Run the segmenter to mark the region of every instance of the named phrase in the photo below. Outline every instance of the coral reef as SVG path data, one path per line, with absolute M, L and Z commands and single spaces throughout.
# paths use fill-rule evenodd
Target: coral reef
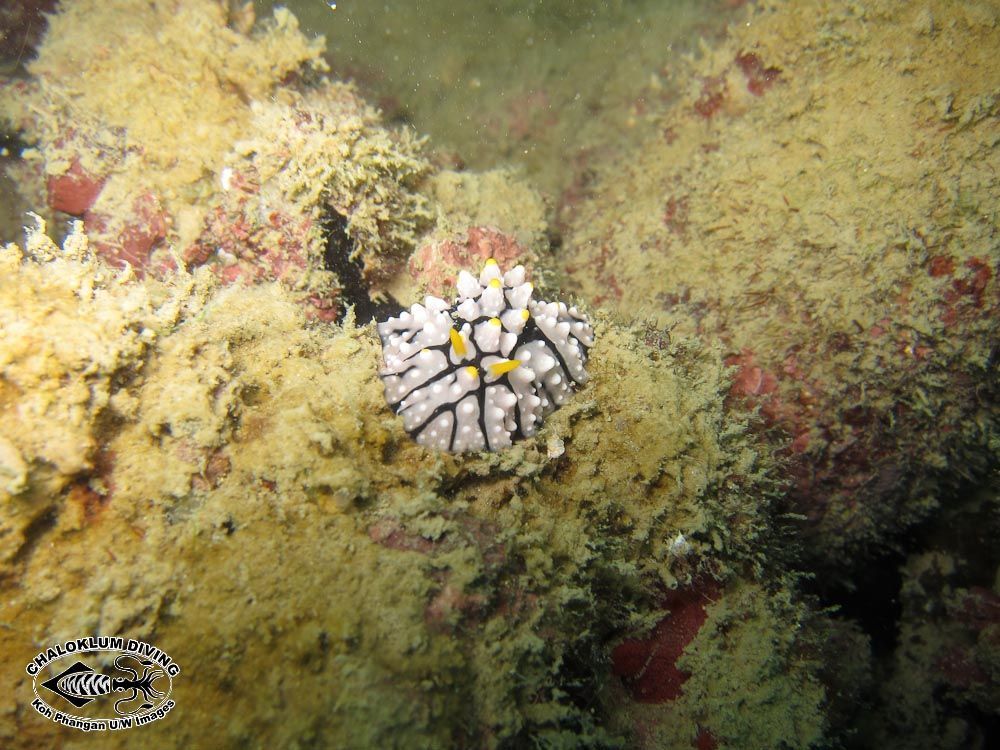
M 435 295 L 448 295 L 455 279 L 461 272 L 476 268 L 491 258 L 505 265 L 519 265 L 529 268 L 533 266 L 535 254 L 520 244 L 513 238 L 491 227 L 471 226 L 466 231 L 465 240 L 441 239 L 431 238 L 424 242 L 411 257 L 408 264 L 410 278 L 418 282 L 429 293 Z
M 429 167 L 419 153 L 419 142 L 407 131 L 391 132 L 380 127 L 378 114 L 360 99 L 348 84 L 325 82 L 302 93 L 286 88 L 266 102 L 252 103 L 251 136 L 236 142 L 223 170 L 222 190 L 215 201 L 207 201 L 211 211 L 201 235 L 181 253 L 188 266 L 209 262 L 225 281 L 275 279 L 307 296 L 315 316 L 333 320 L 341 287 L 354 267 L 369 296 L 384 295 L 388 280 L 399 274 L 417 237 L 417 230 L 431 219 L 426 199 L 412 188 Z M 331 243 L 328 237 L 334 233 L 341 240 Z
M 427 293 L 439 296 L 449 294 L 454 280 L 462 270 L 477 267 L 491 257 L 506 266 L 521 264 L 535 277 L 546 275 L 538 263 L 540 252 L 548 244 L 545 202 L 539 193 L 509 170 L 496 170 L 480 173 L 464 172 L 442 169 L 428 178 L 426 188 L 437 210 L 434 228 L 422 240 L 408 261 L 407 273 L 398 275 L 391 290 L 396 298 L 401 300 Z
M 584 192 L 561 206 L 566 272 L 585 299 L 634 316 L 676 320 L 681 330 L 723 340 L 737 372 L 731 394 L 758 406 L 787 456 L 794 483 L 789 500 L 790 509 L 804 517 L 809 550 L 832 569 L 853 553 L 871 548 L 928 514 L 961 478 L 981 476 L 996 456 L 998 386 L 995 347 L 998 335 L 1000 241 L 993 209 L 1000 191 L 996 130 L 1000 73 L 991 56 L 1000 41 L 996 10 L 985 5 L 866 3 L 859 5 L 763 2 L 725 40 L 688 65 L 683 96 L 660 112 L 661 129 L 629 157 L 591 163 L 594 178 Z
M 284 13 L 255 30 L 224 29 L 219 5 L 190 2 L 178 13 L 139 3 L 136 16 L 177 48 L 218 32 L 207 78 L 193 81 L 194 91 L 217 89 L 196 111 L 183 110 L 184 126 L 206 140 L 175 164 L 144 140 L 143 101 L 180 117 L 175 87 L 145 99 L 146 75 L 123 81 L 127 113 L 89 103 L 87 91 L 56 107 L 58 88 L 83 84 L 55 66 L 68 40 L 45 38 L 33 80 L 6 84 L 5 116 L 33 146 L 11 165 L 26 198 L 83 218 L 59 248 L 36 227 L 23 247 L 4 248 L 0 308 L 3 373 L 0 522 L 5 530 L 0 617 L 18 636 L 4 640 L 0 656 L 15 698 L 0 718 L 0 738 L 11 748 L 73 742 L 72 733 L 34 715 L 23 666 L 44 644 L 89 632 L 149 639 L 184 663 L 171 719 L 104 739 L 109 746 L 181 747 L 207 736 L 218 746 L 485 746 L 621 747 L 638 731 L 608 659 L 617 644 L 660 632 L 673 587 L 737 603 L 772 642 L 806 643 L 824 630 L 800 617 L 768 618 L 796 596 L 794 580 L 780 577 L 762 586 L 772 532 L 769 511 L 778 486 L 742 407 L 725 403 L 729 369 L 716 347 L 598 316 L 588 390 L 549 418 L 539 434 L 497 454 L 441 457 L 414 444 L 383 402 L 376 331 L 338 314 L 347 276 L 365 290 L 431 287 L 445 260 L 456 265 L 486 254 L 533 263 L 544 281 L 545 210 L 538 195 L 507 171 L 473 176 L 443 169 L 430 177 L 416 138 L 384 128 L 350 86 L 309 76 L 323 63 Z M 728 738 L 725 714 L 707 718 L 684 694 L 688 684 L 724 703 L 707 676 L 743 660 L 746 641 L 732 641 L 680 688 L 659 731 L 682 745 L 701 730 Z M 302 78 L 257 68 L 232 99 L 218 55 L 266 48 L 278 35 L 289 43 L 284 52 L 307 66 Z M 84 33 L 88 52 L 110 15 L 80 16 L 85 0 L 55 18 L 53 34 Z M 779 695 L 819 669 L 796 662 L 790 645 L 766 682 Z M 139 60 L 152 48 L 151 36 L 134 25 L 117 41 Z M 795 705 L 798 726 L 822 726 L 822 687 L 816 700 Z M 800 735 L 768 725 L 768 737 L 805 747 Z M 694 656 L 692 639 L 673 661 Z
M 57 346 L 41 361 L 20 335 L 3 338 L 3 360 L 13 373 L 35 367 L 30 391 L 48 395 L 44 414 L 20 407 L 31 394 L 5 396 L 5 451 L 2 509 L 5 528 L 26 518 L 3 566 L 8 588 L 0 617 L 24 637 L 4 639 L 2 659 L 21 708 L 31 689 L 12 673 L 45 643 L 88 631 L 148 638 L 191 667 L 178 681 L 175 695 L 184 723 L 162 722 L 105 739 L 110 747 L 141 743 L 173 748 L 210 735 L 220 746 L 283 746 L 306 740 L 334 746 L 500 746 L 530 740 L 560 746 L 618 746 L 621 736 L 600 718 L 618 704 L 606 690 L 605 647 L 621 633 L 642 633 L 660 618 L 657 592 L 681 583 L 734 593 L 731 606 L 763 608 L 740 616 L 775 642 L 799 639 L 799 622 L 764 616 L 791 594 L 766 592 L 747 578 L 760 568 L 769 535 L 766 508 L 775 491 L 743 417 L 724 406 L 727 368 L 718 353 L 691 341 L 645 343 L 646 332 L 599 320 L 588 393 L 551 416 L 541 434 L 506 451 L 462 459 L 431 454 L 410 441 L 384 404 L 377 375 L 378 343 L 371 327 L 305 325 L 305 313 L 282 285 L 224 286 L 205 268 L 165 283 L 131 280 L 88 253 L 82 235 L 74 233 L 61 253 L 36 230 L 25 249 L 6 247 L 3 320 L 29 319 L 41 296 L 74 302 L 36 332 L 45 341 L 66 341 L 76 359 L 60 361 Z M 29 437 L 76 404 L 83 434 L 66 464 L 51 464 L 47 447 Z M 69 732 L 19 709 L 0 719 L 0 734 L 8 747 L 27 747 Z M 710 682 L 692 679 L 700 699 L 675 703 L 676 726 L 703 725 L 725 737 L 726 725 L 702 717 L 703 694 L 726 700 Z M 747 657 L 735 640 L 694 673 L 716 673 Z M 823 722 L 817 701 L 803 701 L 794 711 L 801 727 Z M 800 666 L 770 678 L 799 684 L 809 670 Z M 96 389 L 71 387 L 75 367 Z M 771 729 L 795 747 L 796 735 Z M 121 330 L 135 330 L 136 345 Z
M 827 689 L 818 677 L 817 664 L 826 657 L 818 639 L 829 627 L 815 622 L 805 606 L 791 600 L 786 591 L 774 594 L 746 581 L 738 581 L 724 590 L 707 583 L 669 593 L 662 605 L 671 613 L 659 622 L 649 638 L 628 640 L 614 650 L 614 671 L 623 678 L 622 711 L 613 715 L 620 721 L 627 716 L 635 748 L 789 747 L 804 748 L 820 746 L 827 735 Z M 739 661 L 730 657 L 739 652 Z
M 48 524 L 54 497 L 75 492 L 79 502 L 99 507 L 101 498 L 81 486 L 74 487 L 74 477 L 94 469 L 104 458 L 97 425 L 119 409 L 129 409 L 130 401 L 121 389 L 155 337 L 157 330 L 177 312 L 153 307 L 148 291 L 109 269 L 93 270 L 82 262 L 90 245 L 78 226 L 60 251 L 44 234 L 44 224 L 30 233 L 25 252 L 32 257 L 45 259 L 48 265 L 44 274 L 38 267 L 25 264 L 22 252 L 14 246 L 4 249 L 0 293 L 5 301 L 0 317 L 4 338 L 0 364 L 3 374 L 0 384 L 0 474 L 5 499 L 2 559 L 9 565 L 31 542 L 32 529 Z M 32 429 L 21 429 L 27 421 Z
M 75 746 L 80 736 L 35 714 L 25 663 L 51 642 L 93 634 L 145 638 L 185 665 L 175 684 L 176 709 L 162 722 L 102 737 L 105 747 L 399 747 L 706 748 L 851 746 L 853 726 L 890 747 L 988 745 L 983 720 L 997 711 L 997 562 L 987 543 L 995 529 L 995 487 L 955 502 L 958 481 L 976 484 L 996 459 L 997 191 L 997 14 L 984 5 L 763 1 L 699 58 L 566 111 L 598 120 L 547 185 L 562 195 L 553 232 L 547 200 L 517 171 L 468 172 L 405 128 L 389 127 L 354 85 L 329 78 L 323 39 L 309 39 L 284 8 L 258 23 L 251 6 L 205 0 L 78 0 L 58 8 L 25 78 L 0 82 L 6 174 L 36 216 L 24 242 L 0 249 L 0 624 L 0 656 L 9 696 L 0 713 L 0 742 L 6 747 Z M 385 402 L 376 316 L 492 259 L 526 268 L 549 300 L 577 290 L 579 341 L 590 347 L 586 387 L 501 452 L 440 453 L 415 443 Z M 863 617 L 825 607 L 831 581 L 849 577 L 853 552 L 877 547 L 936 508 L 941 527 L 923 526 L 902 565 L 895 641 L 887 644 Z M 549 81 L 478 110 L 468 137 L 530 142 L 569 94 Z M 593 14 L 573 4 L 508 3 L 537 29 L 586 28 Z M 489 270 L 462 286 L 485 306 L 491 279 L 514 295 L 525 279 Z M 585 144 L 611 121 L 630 131 L 617 146 Z M 552 122 L 548 155 L 524 155 L 536 168 L 577 124 Z M 439 345 L 466 348 L 471 331 L 452 330 Z M 804 547 L 823 576 L 796 571 Z M 636 147 L 640 120 L 657 131 Z M 493 347 L 490 328 L 473 337 Z
M 412 188 L 429 167 L 420 154 L 420 142 L 407 131 L 384 130 L 377 114 L 346 84 L 326 81 L 297 91 L 290 83 L 308 83 L 325 70 L 322 38 L 310 40 L 299 32 L 296 19 L 284 8 L 254 27 L 252 12 L 228 13 L 223 4 L 208 2 L 143 4 L 117 0 L 113 2 L 74 2 L 52 17 L 50 29 L 29 68 L 31 80 L 7 82 L 0 110 L 10 127 L 32 146 L 8 172 L 30 204 L 43 194 L 50 210 L 81 217 L 96 250 L 114 264 L 161 275 L 173 272 L 177 266 L 210 263 L 225 281 L 276 279 L 295 290 L 316 317 L 334 319 L 345 281 L 334 272 L 345 264 L 356 264 L 372 296 L 383 294 L 385 281 L 406 261 L 419 225 L 430 220 L 425 199 Z M 331 259 L 323 223 L 332 216 L 344 238 Z M 164 65 L 163 49 L 185 49 Z
M 516 243 L 528 249 L 537 250 L 548 245 L 547 207 L 542 196 L 531 184 L 510 169 L 498 169 L 481 172 L 465 172 L 443 169 L 430 177 L 427 183 L 428 191 L 439 208 L 435 234 L 462 235 L 468 227 L 492 227 L 513 238 Z

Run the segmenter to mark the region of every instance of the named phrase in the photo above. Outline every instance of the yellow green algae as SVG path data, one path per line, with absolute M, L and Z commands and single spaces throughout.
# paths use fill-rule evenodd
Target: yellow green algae
M 3 333 L 0 426 L 0 470 L 5 498 L 19 497 L 17 502 L 6 506 L 2 556 L 9 562 L 24 543 L 23 530 L 39 517 L 44 516 L 72 476 L 91 468 L 100 446 L 94 425 L 100 412 L 108 408 L 116 396 L 114 385 L 144 353 L 153 337 L 155 321 L 148 307 L 148 293 L 109 269 L 96 273 L 77 262 L 87 251 L 87 240 L 80 232 L 69 236 L 62 252 L 38 231 L 31 234 L 25 250 L 49 262 L 47 274 L 36 268 L 21 267 L 21 251 L 10 248 L 4 253 L 3 299 L 20 301 L 17 308 L 5 304 L 1 321 Z M 22 429 L 26 421 L 33 425 L 27 432 Z
M 821 661 L 831 656 L 822 652 L 810 622 L 815 616 L 785 591 L 767 592 L 763 587 L 743 581 L 731 587 L 720 601 L 706 605 L 707 619 L 679 662 L 680 667 L 691 674 L 680 697 L 665 706 L 626 702 L 618 719 L 643 728 L 635 747 L 683 750 L 695 746 L 699 735 L 712 737 L 719 747 L 774 747 L 805 748 L 823 746 L 827 732 L 827 688 L 817 678 Z
M 678 330 L 720 337 L 747 378 L 737 383 L 787 435 L 785 444 L 799 461 L 794 510 L 806 516 L 815 535 L 812 550 L 833 564 L 928 515 L 940 491 L 964 476 L 980 476 L 996 457 L 996 280 L 1000 251 L 996 206 L 1000 188 L 1000 142 L 995 125 L 1000 106 L 1000 71 L 993 59 L 1000 40 L 1000 17 L 994 4 L 868 2 L 845 4 L 816 1 L 797 3 L 761 2 L 719 44 L 705 47 L 681 79 L 688 82 L 679 99 L 659 111 L 659 130 L 629 155 L 593 164 L 594 178 L 580 199 L 563 206 L 565 273 L 583 296 L 634 316 L 677 319 Z
M 91 173 L 103 175 L 114 157 L 114 172 L 96 207 L 108 201 L 110 212 L 120 211 L 121 192 L 134 193 L 137 185 L 156 192 L 176 216 L 194 209 L 223 165 L 224 156 L 245 133 L 251 116 L 249 101 L 268 98 L 283 78 L 303 66 L 324 71 L 322 39 L 309 40 L 298 31 L 296 18 L 283 10 L 249 36 L 228 27 L 225 6 L 217 3 L 136 3 L 126 0 L 69 3 L 50 18 L 48 32 L 29 71 L 38 83 L 28 95 L 4 103 L 18 115 L 32 117 L 31 135 L 43 146 L 36 152 L 46 175 L 63 174 L 73 156 Z M 74 122 L 104 136 L 101 143 L 81 143 L 65 136 Z M 164 55 L 165 50 L 184 50 L 181 54 Z
M 390 131 L 383 128 L 377 111 L 365 103 L 351 86 L 337 82 L 325 82 L 303 93 L 285 88 L 266 101 L 252 102 L 250 134 L 236 142 L 225 164 L 236 173 L 261 184 L 260 192 L 246 199 L 250 205 L 226 206 L 255 218 L 266 233 L 269 214 L 277 210 L 288 216 L 308 219 L 305 256 L 315 258 L 323 257 L 324 243 L 321 219 L 329 208 L 346 218 L 346 232 L 356 242 L 353 259 L 361 263 L 365 279 L 374 293 L 384 292 L 388 278 L 397 274 L 419 232 L 432 218 L 425 198 L 414 188 L 430 167 L 421 153 L 421 141 L 408 130 Z M 264 246 L 269 241 L 266 234 L 257 241 Z
M 470 226 L 493 226 L 510 235 L 526 248 L 535 249 L 545 246 L 547 229 L 547 208 L 544 198 L 528 181 L 510 169 L 495 169 L 481 172 L 466 172 L 451 170 L 440 170 L 428 180 L 427 188 L 439 210 L 435 230 L 446 236 L 455 236 Z
M 396 300 L 419 299 L 428 292 L 450 294 L 452 281 L 460 269 L 445 261 L 432 250 L 443 243 L 465 243 L 469 227 L 483 227 L 498 231 L 515 241 L 522 251 L 516 261 L 531 270 L 537 284 L 546 269 L 538 263 L 541 253 L 548 245 L 547 205 L 541 194 L 522 176 L 510 169 L 495 169 L 482 172 L 468 172 L 449 169 L 440 169 L 427 176 L 421 188 L 430 198 L 434 213 L 433 227 L 420 239 L 418 251 L 409 260 L 409 273 L 398 273 L 387 282 L 387 289 Z M 427 268 L 429 259 L 440 264 L 439 268 Z M 421 254 L 426 249 L 430 249 L 427 261 Z
M 36 59 L 28 66 L 31 82 L 10 89 L 0 102 L 0 114 L 36 148 L 26 151 L 24 164 L 13 172 L 20 192 L 39 202 L 51 180 L 79 171 L 104 185 L 87 213 L 91 237 L 114 245 L 129 235 L 133 224 L 162 216 L 167 250 L 161 264 L 213 262 L 231 276 L 255 271 L 230 247 L 235 226 L 248 246 L 269 248 L 279 269 L 288 269 L 286 283 L 305 297 L 335 295 L 340 280 L 321 267 L 325 247 L 319 222 L 332 209 L 347 218 L 347 232 L 355 243 L 351 259 L 359 262 L 375 295 L 415 243 L 417 230 L 431 218 L 424 198 L 413 188 L 430 166 L 421 153 L 421 141 L 408 130 L 382 128 L 378 114 L 345 83 L 329 81 L 299 91 L 288 86 L 289 80 L 313 80 L 326 69 L 323 40 L 304 37 L 294 16 L 282 8 L 254 27 L 252 9 L 229 13 L 222 3 L 139 3 L 122 0 L 114 2 L 74 2 L 54 16 Z M 184 50 L 165 59 L 163 50 Z
M 701 723 L 725 747 L 815 747 L 822 742 L 825 732 L 824 706 L 826 690 L 816 677 L 819 654 L 807 652 L 802 634 L 789 624 L 802 624 L 809 616 L 807 609 L 784 592 L 769 597 L 758 585 L 741 585 L 720 602 L 709 607 L 707 625 L 700 630 L 680 666 L 692 674 L 681 697 L 692 713 L 703 717 Z M 730 659 L 733 652 L 740 653 L 740 660 Z

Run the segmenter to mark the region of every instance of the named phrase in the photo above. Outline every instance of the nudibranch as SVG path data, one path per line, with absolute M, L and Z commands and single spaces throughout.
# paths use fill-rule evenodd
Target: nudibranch
M 404 429 L 422 446 L 449 452 L 496 451 L 509 447 L 513 441 L 535 435 L 546 416 L 565 403 L 576 387 L 587 381 L 587 352 L 594 342 L 594 332 L 588 320 L 572 305 L 532 300 L 533 285 L 525 280 L 525 268 L 519 265 L 504 273 L 493 259 L 487 260 L 478 278 L 466 271 L 460 272 L 454 304 L 432 295 L 377 327 L 383 345 L 384 367 L 380 372 L 388 404 L 403 418 Z

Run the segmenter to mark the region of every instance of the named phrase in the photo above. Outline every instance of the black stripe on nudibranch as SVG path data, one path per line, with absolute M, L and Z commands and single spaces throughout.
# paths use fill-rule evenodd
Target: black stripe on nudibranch
M 585 316 L 563 304 L 532 301 L 533 286 L 525 282 L 525 269 L 519 265 L 504 274 L 492 259 L 486 263 L 477 278 L 463 271 L 457 280 L 458 295 L 452 304 L 433 296 L 377 326 L 383 347 L 384 366 L 380 372 L 388 404 L 404 419 L 404 428 L 418 442 L 430 448 L 454 452 L 500 450 L 518 439 L 534 435 L 544 419 L 571 395 L 574 387 L 585 382 L 587 354 L 594 341 L 594 332 Z

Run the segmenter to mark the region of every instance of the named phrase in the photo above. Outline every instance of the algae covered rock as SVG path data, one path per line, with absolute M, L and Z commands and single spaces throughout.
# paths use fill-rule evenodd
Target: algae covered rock
M 669 613 L 648 637 L 623 641 L 613 652 L 615 673 L 624 680 L 612 699 L 621 707 L 610 715 L 618 722 L 628 720 L 634 748 L 736 747 L 775 747 L 806 748 L 824 745 L 830 727 L 827 712 L 828 694 L 838 682 L 825 684 L 817 665 L 829 657 L 820 641 L 834 631 L 791 596 L 789 588 L 769 589 L 747 580 L 733 580 L 724 589 L 701 580 L 698 586 L 682 588 L 668 594 L 662 604 Z M 841 669 L 855 659 L 851 654 L 843 654 Z
M 994 208 L 1000 191 L 1000 152 L 995 130 L 1000 74 L 991 59 L 1000 39 L 995 9 L 942 2 L 910 6 L 887 2 L 855 4 L 765 2 L 750 12 L 747 24 L 734 25 L 728 38 L 688 66 L 684 93 L 662 112 L 659 129 L 642 147 L 591 166 L 595 176 L 582 198 L 564 204 L 566 271 L 585 298 L 635 316 L 671 317 L 680 328 L 725 342 L 728 361 L 738 368 L 732 395 L 750 401 L 784 435 L 775 441 L 791 458 L 790 508 L 805 517 L 811 552 L 832 566 L 926 516 L 941 493 L 963 477 L 980 477 L 996 456 L 998 386 L 996 362 L 1000 245 Z
M 752 392 L 770 382 L 763 352 L 730 355 L 740 333 L 688 322 L 713 308 L 680 298 L 649 324 L 592 307 L 586 311 L 597 329 L 586 386 L 533 437 L 502 452 L 454 457 L 416 446 L 384 401 L 372 305 L 391 291 L 405 301 L 483 255 L 527 261 L 542 288 L 555 282 L 544 200 L 510 172 L 434 171 L 419 137 L 387 126 L 351 85 L 323 78 L 322 41 L 307 39 L 284 9 L 255 27 L 251 10 L 205 0 L 177 3 L 78 0 L 55 16 L 27 80 L 4 84 L 4 116 L 29 144 L 11 166 L 24 197 L 83 220 L 59 247 L 39 229 L 2 251 L 0 373 L 0 619 L 10 631 L 0 650 L 11 698 L 0 716 L 0 738 L 9 748 L 75 743 L 75 733 L 36 714 L 25 664 L 49 644 L 94 633 L 150 640 L 183 664 L 169 718 L 101 739 L 109 747 L 428 747 L 818 746 L 837 733 L 830 711 L 843 691 L 823 642 L 838 627 L 800 594 L 774 510 L 783 490 L 783 464 L 760 435 L 760 422 L 732 392 Z M 590 299 L 621 293 L 614 249 L 596 256 L 579 226 L 565 237 L 583 250 L 565 272 Z M 989 283 L 976 266 L 974 278 L 953 277 L 954 326 L 987 326 Z M 864 671 L 864 638 L 848 638 L 851 677 Z M 669 231 L 688 231 L 681 199 L 667 205 Z M 776 74 L 744 62 L 768 96 Z M 935 262 L 935 280 L 966 266 Z M 180 58 L 170 71 L 159 66 L 165 48 Z M 650 289 L 634 278 L 627 293 Z
M 164 284 L 124 282 L 99 261 L 87 259 L 72 278 L 63 259 L 24 257 L 12 246 L 8 282 L 52 289 L 69 277 L 76 287 L 139 295 L 160 320 L 155 336 L 130 356 L 130 373 L 114 417 L 92 422 L 91 449 L 103 458 L 78 467 L 63 488 L 45 484 L 54 500 L 31 543 L 4 565 L 4 578 L 19 582 L 2 601 L 3 618 L 22 636 L 4 640 L 4 668 L 28 662 L 41 644 L 95 631 L 147 638 L 187 665 L 173 693 L 184 722 L 159 721 L 138 732 L 107 736 L 111 747 L 153 742 L 161 747 L 188 746 L 194 737 L 211 736 L 217 746 L 283 746 L 307 740 L 330 746 L 506 746 L 535 740 L 568 746 L 619 746 L 628 727 L 613 728 L 604 714 L 616 705 L 607 685 L 606 649 L 625 633 L 645 633 L 662 615 L 657 594 L 680 583 L 726 591 L 726 581 L 753 577 L 769 534 L 765 511 L 775 490 L 743 417 L 724 407 L 727 369 L 718 353 L 691 340 L 671 342 L 601 319 L 591 362 L 592 381 L 577 399 L 552 416 L 540 436 L 503 453 L 464 458 L 428 452 L 411 441 L 384 403 L 377 372 L 379 345 L 371 327 L 308 325 L 293 296 L 277 283 L 224 287 L 205 272 Z M 42 732 L 31 709 L 4 717 L 0 731 L 10 747 Z M 46 476 L 26 473 L 2 506 L 6 527 L 18 505 L 41 490 Z M 15 439 L 46 423 L 12 400 L 2 414 Z M 54 414 L 77 397 L 55 388 L 60 372 L 38 374 L 34 390 L 49 393 Z M 805 725 L 820 722 L 818 688 L 796 711 Z M 776 639 L 794 637 L 795 623 L 763 619 L 760 625 Z M 4 298 L 4 315 L 29 315 L 40 302 Z M 117 299 L 104 324 L 116 332 L 132 315 Z M 92 378 L 109 378 L 121 364 L 114 358 L 94 361 Z M 24 672 L 11 680 L 18 703 L 32 693 Z M 92 315 L 84 304 L 65 325 L 81 329 Z M 714 694 L 707 670 L 698 690 Z M 13 442 L 27 462 L 31 443 Z
M 346 304 L 381 296 L 433 215 L 416 187 L 429 168 L 418 138 L 408 130 L 384 127 L 377 112 L 346 83 L 326 80 L 323 37 L 310 39 L 300 32 L 295 16 L 282 7 L 256 25 L 250 4 L 237 13 L 223 3 L 200 0 L 180 3 L 94 2 L 71 2 L 52 18 L 27 80 L 10 79 L 0 89 L 0 115 L 20 140 L 30 145 L 7 170 L 27 202 L 38 207 L 43 200 L 56 218 L 66 214 L 82 218 L 96 251 L 114 265 L 129 265 L 139 274 L 168 275 L 180 267 L 207 265 L 224 280 L 282 281 L 317 318 L 334 319 Z M 164 50 L 183 51 L 164 60 Z
M 325 81 L 301 93 L 287 88 L 267 101 L 252 102 L 250 129 L 226 157 L 225 181 L 204 231 L 184 254 L 188 264 L 210 263 L 225 280 L 279 278 L 290 288 L 307 292 L 311 306 L 321 317 L 333 318 L 342 287 L 354 280 L 347 268 L 356 269 L 364 289 L 349 290 L 356 296 L 380 296 L 405 262 L 420 232 L 432 218 L 426 200 L 415 188 L 430 166 L 421 154 L 420 141 L 408 130 L 393 131 L 382 127 L 378 113 L 360 98 L 352 86 L 339 82 Z
M 105 256 L 144 267 L 150 253 L 166 238 L 184 235 L 195 221 L 180 218 L 194 209 L 223 166 L 223 157 L 246 128 L 250 117 L 248 100 L 269 97 L 280 80 L 304 67 L 322 71 L 322 40 L 308 40 L 298 30 L 295 18 L 285 10 L 250 34 L 227 26 L 227 11 L 222 3 L 196 2 L 152 4 L 115 0 L 112 2 L 70 2 L 49 18 L 47 33 L 28 69 L 32 77 L 23 89 L 6 92 L 2 107 L 5 115 L 35 149 L 29 153 L 30 161 L 39 165 L 51 207 L 78 215 L 89 213 L 88 231 Z M 185 49 L 186 53 L 165 58 L 163 51 Z M 162 226 L 153 226 L 162 213 Z
M 914 550 L 900 564 L 895 595 L 901 611 L 889 649 L 885 649 L 878 666 L 886 675 L 859 722 L 865 733 L 887 748 L 943 749 L 990 746 L 990 724 L 980 718 L 1000 713 L 1000 560 L 995 543 L 1000 524 L 1000 493 L 995 482 L 976 491 L 966 492 L 948 506 L 940 523 L 928 524 L 920 530 Z
M 3 411 L 0 415 L 0 498 L 6 513 L 1 557 L 8 563 L 35 543 L 34 534 L 51 522 L 50 515 L 59 509 L 59 497 L 69 492 L 82 502 L 98 502 L 100 498 L 80 495 L 86 490 L 72 487 L 76 477 L 102 463 L 105 447 L 100 440 L 101 425 L 132 406 L 126 385 L 136 375 L 159 326 L 170 320 L 173 311 L 155 306 L 148 289 L 132 284 L 126 275 L 95 265 L 87 238 L 78 225 L 60 250 L 44 233 L 44 222 L 36 218 L 37 226 L 29 230 L 24 250 L 11 243 L 1 250 L 0 297 L 2 301 L 0 360 Z

